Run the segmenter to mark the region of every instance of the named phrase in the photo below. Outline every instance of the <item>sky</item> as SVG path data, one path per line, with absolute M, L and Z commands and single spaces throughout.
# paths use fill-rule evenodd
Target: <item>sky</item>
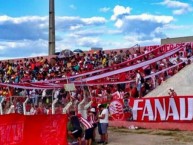
M 193 0 L 114 0 L 55 0 L 55 10 L 56 42 L 56 52 L 60 52 L 61 50 L 68 49 L 74 50 L 75 49 L 89 50 L 93 47 L 98 47 L 105 49 L 129 48 L 137 44 L 141 46 L 154 45 L 160 44 L 160 40 L 163 38 L 169 38 L 187 36 L 192 36 L 193 32 L 193 25 L 192 21 L 193 13 Z M 0 0 L 0 60 L 4 59 L 29 57 L 36 56 L 48 55 L 48 44 L 49 0 Z

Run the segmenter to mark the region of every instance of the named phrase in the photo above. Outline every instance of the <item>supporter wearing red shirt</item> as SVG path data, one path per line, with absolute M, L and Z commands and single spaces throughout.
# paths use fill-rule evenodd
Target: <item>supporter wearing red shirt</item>
M 125 93 L 129 93 L 129 96 L 131 96 L 130 90 L 131 92 L 130 84 L 127 84 L 125 89 Z
M 93 64 L 89 62 L 87 65 L 87 70 L 92 71 L 94 68 Z
M 39 105 L 39 108 L 36 104 L 35 109 L 36 107 L 36 113 L 37 115 L 41 115 L 44 114 L 44 109 L 42 105 Z
M 158 83 L 159 85 L 164 82 L 165 79 L 164 74 L 165 73 L 161 73 L 158 78 Z
M 118 76 L 118 80 L 119 82 L 123 82 L 126 81 L 127 77 L 127 76 L 126 72 L 122 72 L 124 73 L 120 73 Z M 124 91 L 125 89 L 125 83 L 122 83 L 118 84 L 118 91 Z
M 46 111 L 47 116 L 48 115 L 52 114 L 52 110 L 51 105 L 48 105 Z
M 36 61 L 35 65 L 38 69 L 41 65 L 41 62 L 39 60 L 37 61 Z
M 95 97 L 92 97 L 92 102 L 91 106 L 94 108 L 96 108 L 98 104 L 98 103 Z
M 60 105 L 56 107 L 55 110 L 55 114 L 62 114 L 63 109 L 61 105 Z
M 43 57 L 41 57 L 40 61 L 39 59 L 40 65 L 40 66 L 44 64 L 45 61 Z
M 26 112 L 30 112 L 31 106 L 30 102 L 29 104 L 28 102 L 26 105 Z
M 138 96 L 138 92 L 136 87 L 132 87 L 131 85 L 130 89 L 130 93 L 131 97 L 137 98 Z
M 76 56 L 75 54 L 75 58 L 76 62 L 79 62 L 81 59 L 81 57 L 79 53 L 78 52 Z
M 127 77 L 127 76 L 126 72 L 123 72 L 119 74 L 118 79 L 120 82 L 126 81 Z
M 67 70 L 66 76 L 69 77 L 73 74 L 72 73 L 71 70 Z
M 30 62 L 31 68 L 33 71 L 35 68 L 35 63 L 32 59 Z
M 173 70 L 171 69 L 168 70 L 168 75 L 171 76 L 173 76 Z
M 177 93 L 175 92 L 173 88 L 170 88 L 168 93 L 170 97 L 177 97 Z
M 0 89 L 0 96 L 2 96 L 3 95 L 3 91 L 1 87 Z

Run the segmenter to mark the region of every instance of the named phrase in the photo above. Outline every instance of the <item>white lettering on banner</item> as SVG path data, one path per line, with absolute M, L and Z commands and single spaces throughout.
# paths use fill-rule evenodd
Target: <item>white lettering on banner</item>
M 159 99 L 155 99 L 155 115 L 154 120 L 158 119 L 157 118 L 157 112 L 159 112 L 160 116 L 161 121 L 162 120 L 165 120 L 166 118 L 166 105 L 165 98 L 163 98 L 163 108 L 162 106 Z
M 189 120 L 192 120 L 193 118 L 193 98 L 188 98 L 188 104 L 189 102 L 188 109 L 190 116 L 191 114 L 191 119 Z
M 158 98 L 142 99 L 138 99 L 134 100 L 133 105 L 129 104 L 132 106 L 133 116 L 133 120 L 144 121 L 193 121 L 193 97 L 182 97 L 172 98 L 168 98 L 162 97 L 164 98 Z
M 188 100 L 184 98 L 180 98 L 180 120 L 192 120 L 193 116 L 193 98 L 188 98 Z M 187 103 L 188 107 L 186 110 L 186 101 L 189 101 Z
M 179 114 L 177 108 L 176 103 L 174 99 L 175 98 L 169 98 L 169 102 L 168 111 L 166 119 L 167 120 L 170 118 L 168 117 L 173 117 L 173 120 L 179 120 Z
M 188 117 L 189 115 L 191 116 L 187 118 L 190 118 L 191 121 L 193 118 L 193 98 L 188 98 Z
M 143 113 L 142 120 L 144 120 L 144 118 L 146 115 L 149 119 L 149 121 L 153 121 L 154 119 L 153 111 L 152 108 L 150 100 L 146 100 L 145 103 L 144 110 L 143 108 Z M 147 110 L 147 111 L 146 112 L 146 110 Z
M 143 100 L 134 100 L 133 111 L 133 120 L 137 120 L 137 115 L 139 110 L 143 110 L 143 108 L 141 107 L 139 107 L 139 103 L 145 101 Z
M 180 120 L 187 120 L 188 119 L 188 117 L 186 118 L 186 108 L 185 108 L 186 102 L 184 98 L 180 98 Z M 188 114 L 190 114 L 188 113 Z M 188 116 L 189 116 L 189 115 Z

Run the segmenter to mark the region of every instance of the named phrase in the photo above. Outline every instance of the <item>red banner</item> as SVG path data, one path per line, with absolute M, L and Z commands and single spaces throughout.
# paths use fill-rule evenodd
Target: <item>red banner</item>
M 134 99 L 130 99 L 114 100 L 110 103 L 109 108 L 110 113 L 113 120 L 129 120 L 143 122 L 154 122 L 152 121 L 159 122 L 165 121 L 170 122 L 193 122 L 193 96 L 180 96 L 173 98 L 174 97 L 170 97 L 166 96 L 168 97 L 158 97 L 150 98 Z M 121 103 L 122 107 L 120 109 L 120 105 Z
M 162 47 L 162 51 L 167 52 L 165 51 L 173 50 L 173 49 L 178 47 L 182 45 L 185 45 L 190 44 L 192 48 L 193 44 L 193 42 L 184 42 L 182 43 L 178 43 L 166 44 L 161 46 L 159 45 L 149 46 L 145 46 L 148 51 L 150 51 L 157 48 L 158 47 Z
M 0 118 L 0 144 L 3 145 L 66 145 L 67 143 L 67 116 L 65 115 L 41 115 L 27 116 L 16 114 L 13 114 L 9 115 L 1 115 Z

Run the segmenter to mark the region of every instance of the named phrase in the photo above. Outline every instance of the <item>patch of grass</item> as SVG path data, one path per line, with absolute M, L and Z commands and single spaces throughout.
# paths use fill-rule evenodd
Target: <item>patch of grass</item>
M 156 135 L 169 136 L 174 136 L 178 133 L 171 131 L 167 131 L 161 132 L 163 131 L 159 131 L 157 132 L 153 132 L 152 135 Z
M 142 129 L 135 129 L 137 130 L 133 129 L 135 130 L 131 129 L 128 129 L 123 127 L 119 128 L 117 128 L 113 127 L 113 129 L 111 126 L 110 130 L 115 132 L 124 133 L 128 133 L 141 134 L 148 134 L 152 132 L 152 130 Z
M 188 137 L 184 136 L 181 138 L 180 137 L 180 141 L 185 142 L 193 142 L 193 140 L 192 136 L 186 136 Z
M 131 129 L 132 133 L 141 134 L 151 134 L 152 130 L 138 129 L 136 130 L 132 130 Z
M 175 140 L 183 142 L 193 142 L 193 140 L 192 135 L 193 137 L 192 132 L 179 132 L 179 134 L 175 136 Z

